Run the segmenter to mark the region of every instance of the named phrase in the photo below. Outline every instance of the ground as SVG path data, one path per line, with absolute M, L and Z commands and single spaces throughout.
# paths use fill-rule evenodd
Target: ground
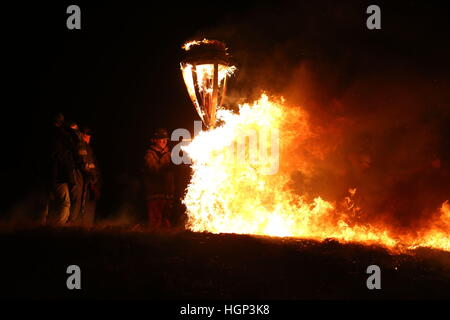
M 354 244 L 340 244 L 332 240 L 321 242 L 288 238 L 273 238 L 244 235 L 197 233 L 182 231 L 165 234 L 119 229 L 88 230 L 69 228 L 54 229 L 44 228 L 5 230 L 0 232 L 1 271 L 2 279 L 0 298 L 50 299 L 97 298 L 104 299 L 254 299 L 276 299 L 284 300 L 307 299 L 363 299 L 418 298 L 423 299 L 450 298 L 450 253 L 428 249 L 419 249 L 409 254 L 393 254 L 380 247 Z M 69 291 L 66 287 L 66 267 L 73 264 L 80 266 L 82 274 L 82 291 Z M 381 290 L 368 290 L 366 286 L 366 268 L 373 263 L 381 267 Z

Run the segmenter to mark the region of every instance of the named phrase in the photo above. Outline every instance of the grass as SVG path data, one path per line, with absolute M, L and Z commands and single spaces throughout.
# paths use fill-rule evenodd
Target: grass
M 321 242 L 288 238 L 273 238 L 244 235 L 197 233 L 182 231 L 167 233 L 151 233 L 120 228 L 105 228 L 97 230 L 88 230 L 73 228 L 50 229 L 40 228 L 0 230 L 1 265 L 0 270 L 2 275 L 1 298 L 48 299 L 151 299 L 163 300 L 186 299 L 276 299 L 285 300 L 308 299 L 435 299 L 450 298 L 450 253 L 428 249 L 418 249 L 410 254 L 394 255 L 379 247 L 354 244 L 340 244 L 332 240 Z M 82 274 L 82 290 L 72 292 L 66 288 L 66 267 L 72 264 L 80 266 Z M 381 290 L 367 290 L 365 269 L 373 263 L 381 267 Z

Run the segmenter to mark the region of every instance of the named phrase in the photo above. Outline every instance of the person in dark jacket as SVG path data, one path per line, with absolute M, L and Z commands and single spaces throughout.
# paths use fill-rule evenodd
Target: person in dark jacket
M 69 121 L 66 129 L 68 133 L 70 141 L 69 146 L 73 159 L 74 163 L 73 178 L 73 182 L 70 186 L 69 191 L 71 204 L 70 209 L 70 214 L 67 222 L 72 226 L 78 225 L 78 218 L 82 213 L 84 183 L 83 170 L 83 160 L 79 153 L 80 148 L 84 145 L 81 134 L 80 130 L 77 123 L 73 121 Z
M 92 131 L 89 128 L 85 127 L 80 130 L 81 142 L 78 152 L 78 154 L 81 160 L 83 177 L 84 182 L 82 198 L 81 213 L 77 222 L 79 224 L 86 227 L 90 227 L 94 225 L 95 217 L 96 203 L 100 196 L 100 174 L 91 144 Z
M 45 217 L 45 223 L 52 225 L 64 225 L 67 221 L 69 217 L 71 204 L 70 195 L 70 189 L 74 183 L 74 173 L 75 165 L 72 152 L 70 136 L 64 126 L 64 117 L 60 112 L 54 116 L 50 134 L 50 146 L 48 157 L 48 162 L 49 178 L 47 182 L 47 186 L 49 197 L 47 213 Z
M 150 145 L 145 154 L 144 180 L 144 184 L 147 208 L 148 224 L 151 229 L 167 228 L 171 227 L 171 216 L 173 208 L 173 198 L 175 190 L 173 168 L 171 160 L 171 154 L 168 145 L 169 136 L 167 130 L 161 128 L 156 130 L 153 134 L 150 140 Z

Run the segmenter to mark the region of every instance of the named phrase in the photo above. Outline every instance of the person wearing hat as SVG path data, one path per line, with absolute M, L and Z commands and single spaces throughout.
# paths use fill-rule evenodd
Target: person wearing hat
M 168 145 L 169 135 L 166 129 L 160 128 L 155 131 L 150 140 L 150 144 L 145 154 L 144 179 L 144 184 L 147 208 L 148 224 L 150 229 L 157 230 L 163 228 L 171 228 L 171 223 L 170 221 L 173 208 L 173 197 L 175 190 L 173 168 L 171 160 L 171 154 Z
M 80 214 L 76 218 L 73 224 L 88 227 L 94 226 L 95 216 L 96 203 L 100 195 L 100 175 L 92 147 L 90 141 L 91 143 L 92 132 L 90 128 L 86 127 L 82 127 L 80 130 L 80 134 L 81 142 L 79 146 L 78 153 L 81 163 L 81 170 L 83 174 L 83 183 L 82 200 Z

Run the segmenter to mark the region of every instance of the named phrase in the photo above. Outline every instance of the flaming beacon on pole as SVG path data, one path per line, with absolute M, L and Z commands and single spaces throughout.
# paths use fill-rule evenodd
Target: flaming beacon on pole
M 195 107 L 205 126 L 209 129 L 214 127 L 216 123 L 216 110 L 221 104 L 225 95 L 226 89 L 226 78 L 230 76 L 236 68 L 229 65 L 228 55 L 224 43 L 216 40 L 209 40 L 205 39 L 201 41 L 192 41 L 184 44 L 182 48 L 187 52 L 181 64 L 181 68 L 184 80 L 190 97 Z

